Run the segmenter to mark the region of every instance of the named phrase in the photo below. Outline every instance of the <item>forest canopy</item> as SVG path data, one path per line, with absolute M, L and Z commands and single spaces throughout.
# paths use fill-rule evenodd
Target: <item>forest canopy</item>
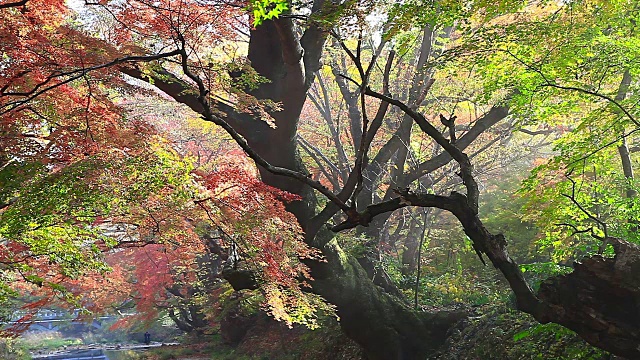
M 572 331 L 597 349 L 631 359 L 640 357 L 640 205 L 636 175 L 639 145 L 640 5 L 631 0 L 521 1 L 430 1 L 142 0 L 128 1 L 0 0 L 0 306 L 7 333 L 24 331 L 40 308 L 59 307 L 80 309 L 86 318 L 106 313 L 127 313 L 118 327 L 168 317 L 184 332 L 219 332 L 220 307 L 233 293 L 248 296 L 276 320 L 317 329 L 327 317 L 337 319 L 344 334 L 359 345 L 367 359 L 416 359 L 432 356 L 445 344 L 447 331 L 475 312 L 474 306 L 505 306 L 529 314 L 540 324 L 555 323 Z

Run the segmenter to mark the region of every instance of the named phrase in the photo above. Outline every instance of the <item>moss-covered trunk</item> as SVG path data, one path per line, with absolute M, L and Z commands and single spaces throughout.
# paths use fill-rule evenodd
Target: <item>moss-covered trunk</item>
M 362 346 L 366 355 L 369 360 L 404 359 L 423 359 L 444 344 L 449 327 L 467 315 L 462 311 L 431 313 L 413 310 L 381 288 L 373 284 L 357 260 L 340 249 L 334 239 L 326 244 L 323 251 L 328 261 L 324 267 L 322 277 L 314 281 L 314 290 L 336 305 L 343 331 L 352 339 Z
M 436 315 L 415 311 L 374 285 L 356 259 L 342 251 L 329 230 L 313 218 L 317 204 L 311 189 L 294 180 L 272 174 L 261 168 L 262 180 L 269 185 L 301 195 L 304 200 L 290 206 L 289 210 L 294 213 L 307 233 L 307 241 L 310 245 L 320 247 L 328 262 L 310 264 L 314 280 L 312 289 L 336 306 L 342 328 L 347 335 L 361 345 L 369 359 L 420 359 L 443 344 L 448 328 L 461 317 L 461 313 Z M 269 83 L 263 85 L 253 93 L 256 97 L 267 98 L 282 103 L 284 110 L 272 114 L 276 121 L 277 130 L 256 124 L 255 130 L 244 134 L 252 147 L 270 163 L 298 171 L 306 171 L 297 156 L 295 138 L 299 118 L 309 84 L 309 74 L 304 73 L 314 68 L 313 64 L 303 63 L 301 57 L 289 57 L 302 47 L 287 42 L 294 38 L 285 19 L 274 23 L 268 22 L 252 31 L 249 54 L 252 66 L 262 75 L 270 79 Z M 322 46 L 322 42 L 316 41 L 315 46 Z
M 287 209 L 295 215 L 306 234 L 306 242 L 322 251 L 327 262 L 309 262 L 314 280 L 312 284 L 314 291 L 336 306 L 343 331 L 361 346 L 369 359 L 422 359 L 443 343 L 447 328 L 464 315 L 460 313 L 429 314 L 411 309 L 373 283 L 357 260 L 342 251 L 325 224 L 338 209 L 329 207 L 317 215 L 318 203 L 311 188 L 298 180 L 274 174 L 259 166 L 262 181 L 269 185 L 301 196 L 302 200 L 288 205 Z M 258 99 L 268 99 L 280 104 L 283 110 L 270 113 L 275 123 L 275 128 L 252 116 L 235 112 L 228 104 L 212 102 L 216 113 L 224 113 L 226 122 L 244 138 L 254 152 L 271 165 L 303 173 L 307 172 L 297 154 L 296 142 L 298 123 L 308 89 L 320 65 L 319 60 L 327 33 L 311 24 L 300 38 L 290 18 L 283 17 L 263 24 L 251 31 L 248 55 L 252 68 L 269 80 L 250 93 Z M 213 109 L 203 109 L 203 104 L 193 95 L 191 85 L 165 71 L 158 71 L 158 76 L 152 78 L 154 86 L 201 114 L 212 113 Z M 225 274 L 225 278 L 231 279 L 237 275 L 236 287 L 251 287 L 255 285 L 247 274 Z M 120 70 L 128 75 L 151 82 L 150 78 L 136 67 L 124 67 Z M 315 0 L 313 12 L 326 11 L 323 0 Z

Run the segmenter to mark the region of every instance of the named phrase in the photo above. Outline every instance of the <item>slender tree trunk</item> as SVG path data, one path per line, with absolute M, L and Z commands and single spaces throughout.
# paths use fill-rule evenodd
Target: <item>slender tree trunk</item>
M 623 173 L 629 184 L 626 190 L 626 197 L 629 199 L 634 199 L 638 194 L 631 184 L 634 179 L 634 173 L 630 154 L 625 135 L 625 131 L 623 128 L 622 133 L 622 143 L 618 146 L 618 150 L 623 169 Z M 627 68 L 624 73 L 615 98 L 616 101 L 623 101 L 627 96 L 628 91 L 632 78 L 629 70 Z M 633 219 L 629 219 L 629 223 L 635 223 L 633 230 L 637 231 L 638 225 Z
M 632 163 L 628 146 L 625 138 L 623 138 L 622 143 L 618 148 L 619 153 L 623 169 L 623 173 L 626 179 L 630 182 L 634 180 L 634 173 Z M 628 186 L 626 192 L 626 197 L 630 199 L 634 198 L 638 195 L 636 191 L 632 186 Z
M 421 258 L 423 245 L 426 238 L 430 237 L 431 231 L 432 229 L 430 225 L 427 232 L 427 223 L 429 219 L 430 212 L 430 208 L 424 212 L 423 218 L 422 231 L 417 249 L 417 253 L 415 257 L 416 269 L 416 276 L 414 294 L 414 308 L 417 309 L 419 304 L 418 301 L 418 297 L 420 284 L 421 272 Z

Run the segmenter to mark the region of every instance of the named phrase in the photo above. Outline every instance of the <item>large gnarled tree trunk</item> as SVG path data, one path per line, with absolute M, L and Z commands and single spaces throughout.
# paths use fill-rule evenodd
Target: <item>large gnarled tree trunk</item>
M 547 313 L 543 313 L 538 320 L 542 320 L 560 323 L 575 331 L 591 344 L 619 355 L 632 359 L 640 359 L 640 247 L 617 238 L 608 238 L 607 242 L 613 245 L 616 254 L 614 258 L 606 258 L 595 256 L 575 265 L 574 273 L 546 280 L 541 286 L 538 296 L 550 309 Z
M 295 215 L 306 234 L 306 241 L 312 246 L 320 248 L 328 261 L 309 263 L 314 278 L 313 289 L 331 303 L 336 305 L 343 329 L 347 335 L 361 345 L 369 359 L 414 359 L 421 358 L 434 351 L 444 342 L 446 330 L 463 316 L 463 312 L 432 314 L 415 311 L 377 286 L 370 280 L 358 261 L 345 253 L 333 239 L 333 233 L 324 224 L 340 209 L 331 203 L 319 214 L 315 213 L 317 202 L 312 189 L 294 178 L 275 174 L 265 167 L 258 165 L 261 177 L 266 184 L 303 196 L 303 200 L 289 205 L 287 209 Z M 296 139 L 298 122 L 307 91 L 319 66 L 320 55 L 328 33 L 311 24 L 301 37 L 297 36 L 291 19 L 283 19 L 266 22 L 251 31 L 248 57 L 254 69 L 270 81 L 251 93 L 258 98 L 273 100 L 282 104 L 282 110 L 271 114 L 275 121 L 276 128 L 271 128 L 264 122 L 236 112 L 224 104 L 214 102 L 211 106 L 226 114 L 225 120 L 244 138 L 253 151 L 272 166 L 289 169 L 301 173 L 306 171 L 297 154 Z M 187 105 L 210 121 L 211 111 L 203 100 L 184 91 L 192 87 L 166 72 L 153 79 L 154 86 Z M 122 71 L 127 74 L 148 81 L 137 68 L 123 66 Z M 314 2 L 314 11 L 321 11 L 325 5 L 322 0 Z
M 373 284 L 357 261 L 342 251 L 335 241 L 331 240 L 333 234 L 323 226 L 327 218 L 314 216 L 316 202 L 309 188 L 295 180 L 273 174 L 261 168 L 261 178 L 267 184 L 305 196 L 304 201 L 290 208 L 306 232 L 307 242 L 311 245 L 320 246 L 328 262 L 311 264 L 314 278 L 313 289 L 337 307 L 342 327 L 346 334 L 360 344 L 370 359 L 413 359 L 422 357 L 434 350 L 443 343 L 447 328 L 462 317 L 461 313 L 428 314 L 414 311 Z M 318 68 L 319 57 L 307 56 L 321 52 L 326 34 L 314 26 L 309 27 L 299 41 L 289 20 L 283 19 L 269 22 L 252 31 L 248 57 L 255 70 L 272 81 L 262 86 L 252 94 L 259 98 L 266 98 L 283 103 L 283 111 L 272 114 L 276 121 L 277 128 L 243 134 L 253 148 L 266 160 L 272 164 L 299 171 L 306 172 L 296 153 L 296 135 L 299 116 L 315 72 Z M 302 47 L 306 56 L 302 56 Z

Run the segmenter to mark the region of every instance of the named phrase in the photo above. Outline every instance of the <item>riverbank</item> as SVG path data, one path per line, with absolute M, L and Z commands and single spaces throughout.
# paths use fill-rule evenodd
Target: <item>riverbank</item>
M 179 343 L 167 343 L 153 342 L 149 344 L 133 344 L 135 343 L 127 344 L 97 344 L 79 345 L 69 346 L 62 349 L 48 351 L 42 350 L 30 352 L 32 359 L 40 359 L 42 360 L 73 353 L 73 352 L 94 350 L 113 351 L 123 350 L 142 351 L 164 347 L 179 346 Z

